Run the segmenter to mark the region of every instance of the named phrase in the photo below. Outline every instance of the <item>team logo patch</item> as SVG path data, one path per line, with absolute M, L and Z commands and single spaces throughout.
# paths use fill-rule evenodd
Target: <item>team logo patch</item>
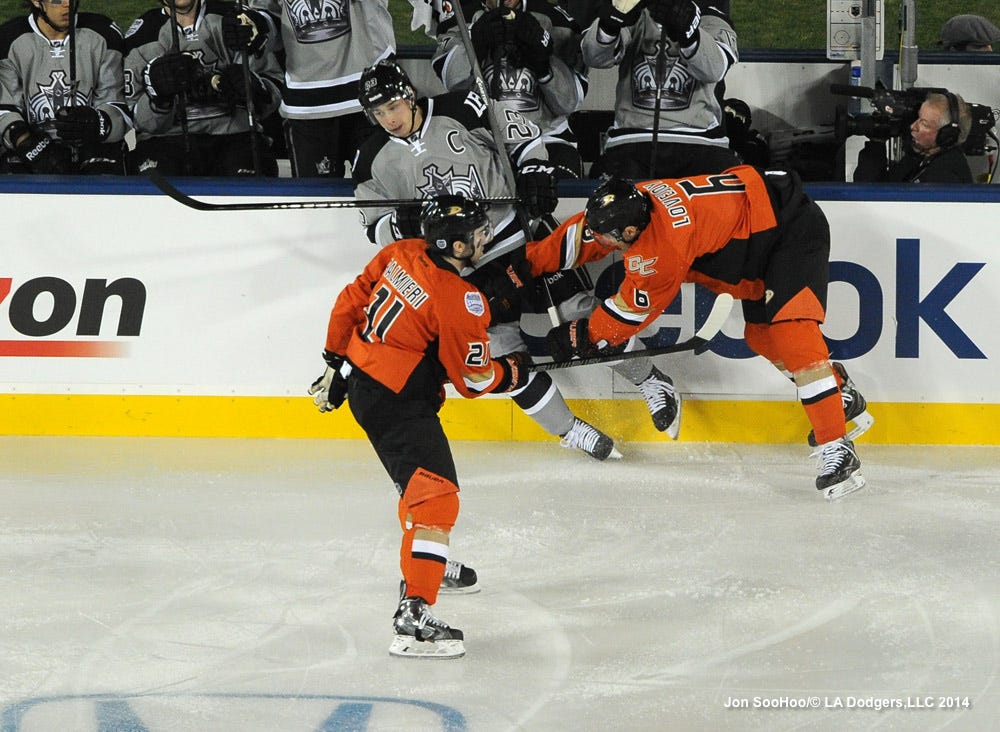
M 485 305 L 481 293 L 477 292 L 465 292 L 465 305 L 468 312 L 475 316 L 482 316 L 485 312 Z
M 628 271 L 637 273 L 642 276 L 648 276 L 657 273 L 653 266 L 657 261 L 659 257 L 652 257 L 648 259 L 644 259 L 640 256 L 636 255 L 634 256 L 626 257 L 625 261 Z

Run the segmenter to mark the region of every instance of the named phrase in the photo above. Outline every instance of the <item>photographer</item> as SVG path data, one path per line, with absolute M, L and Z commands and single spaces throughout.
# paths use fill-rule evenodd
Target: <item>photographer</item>
M 957 94 L 932 92 L 927 95 L 919 108 L 917 119 L 911 124 L 909 145 L 899 161 L 888 164 L 885 139 L 869 139 L 859 154 L 854 180 L 860 182 L 973 183 L 973 176 L 962 147 L 971 130 L 971 115 L 969 105 Z

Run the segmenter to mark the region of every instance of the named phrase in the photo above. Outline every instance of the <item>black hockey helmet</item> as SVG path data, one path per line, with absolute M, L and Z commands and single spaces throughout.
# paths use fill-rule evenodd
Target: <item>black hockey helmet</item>
M 383 104 L 399 99 L 407 99 L 413 104 L 416 100 L 415 88 L 405 71 L 392 59 L 383 59 L 363 71 L 359 81 L 359 100 L 365 112 L 366 116 L 372 124 L 378 124 L 370 110 Z
M 475 200 L 452 194 L 440 194 L 427 201 L 423 206 L 421 214 L 421 223 L 423 234 L 429 249 L 449 254 L 454 241 L 461 241 L 471 245 L 475 230 L 491 223 L 486 212 L 488 206 Z
M 619 177 L 613 176 L 600 183 L 589 198 L 586 207 L 585 216 L 588 227 L 595 233 L 607 235 L 621 239 L 623 230 L 630 225 L 643 230 L 650 222 L 651 203 L 647 195 L 639 191 L 633 184 Z

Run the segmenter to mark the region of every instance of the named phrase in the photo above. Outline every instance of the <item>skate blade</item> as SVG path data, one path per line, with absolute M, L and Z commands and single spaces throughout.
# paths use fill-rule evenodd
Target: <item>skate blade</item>
M 394 639 L 389 648 L 389 655 L 397 657 L 426 659 L 431 660 L 444 660 L 461 658 L 465 655 L 464 642 L 459 640 L 420 641 L 411 636 L 401 635 L 395 635 Z
M 670 438 L 675 441 L 678 439 L 679 435 L 683 401 L 680 392 L 676 392 L 677 408 L 677 412 L 675 418 L 665 431 Z
M 481 589 L 477 582 L 475 585 L 462 587 L 449 586 L 441 585 L 438 591 L 439 595 L 465 595 L 479 593 Z
M 853 441 L 871 428 L 874 422 L 874 418 L 869 412 L 865 411 L 855 417 L 852 421 L 854 425 L 847 433 L 847 439 Z
M 823 490 L 823 494 L 828 501 L 834 501 L 842 498 L 863 488 L 866 484 L 866 480 L 860 472 L 856 471 L 844 481 L 829 487 Z

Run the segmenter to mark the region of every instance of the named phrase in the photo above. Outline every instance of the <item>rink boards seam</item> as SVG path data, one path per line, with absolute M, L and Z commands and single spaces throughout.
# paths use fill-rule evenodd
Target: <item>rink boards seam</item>
M 0 394 L 0 435 L 242 437 L 365 439 L 347 407 L 326 415 L 319 414 L 309 398 L 267 397 Z M 869 403 L 876 424 L 862 439 L 866 442 L 886 444 L 1000 444 L 1000 404 Z M 804 441 L 810 425 L 795 401 L 703 400 L 685 399 L 681 441 L 696 442 L 796 443 Z M 449 437 L 458 440 L 537 441 L 552 439 L 507 399 L 462 400 L 448 399 L 440 414 Z M 594 423 L 620 441 L 670 441 L 652 428 L 644 402 L 636 399 L 568 400 L 577 415 Z

